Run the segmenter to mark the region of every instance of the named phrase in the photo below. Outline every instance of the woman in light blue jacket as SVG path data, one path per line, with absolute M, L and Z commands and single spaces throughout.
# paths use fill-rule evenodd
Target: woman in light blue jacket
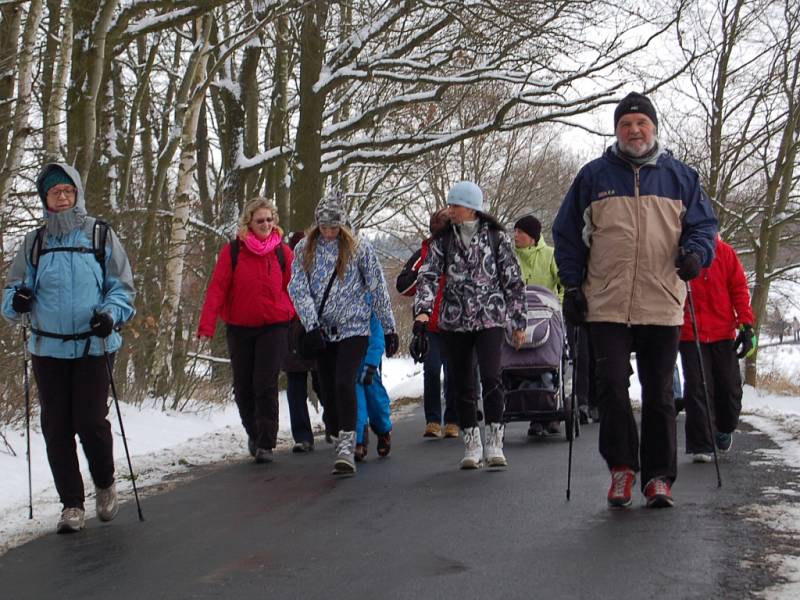
M 37 179 L 37 189 L 44 208 L 44 225 L 27 234 L 11 265 L 3 294 L 2 313 L 7 320 L 16 323 L 25 318 L 32 334 L 28 346 L 39 392 L 41 422 L 48 458 L 63 508 L 57 526 L 58 533 L 78 531 L 84 526 L 84 491 L 74 436 L 79 435 L 95 486 L 97 515 L 101 520 L 110 521 L 117 513 L 112 437 L 107 404 L 109 382 L 104 352 L 112 359 L 121 344 L 121 336 L 116 329 L 133 316 L 134 291 L 128 258 L 115 233 L 106 224 L 86 215 L 83 188 L 78 172 L 67 164 L 54 163 L 44 166 Z
M 304 345 L 307 349 L 319 351 L 317 362 L 322 391 L 326 432 L 337 437 L 337 456 L 333 474 L 355 475 L 356 380 L 360 364 L 366 352 L 370 330 L 370 318 L 373 310 L 384 328 L 387 357 L 397 352 L 399 344 L 387 288 L 380 264 L 370 242 L 354 237 L 346 225 L 346 216 L 339 194 L 331 194 L 319 203 L 315 212 L 316 224 L 297 245 L 288 291 L 302 324 L 308 333 Z M 321 315 L 319 310 L 328 287 L 328 294 Z

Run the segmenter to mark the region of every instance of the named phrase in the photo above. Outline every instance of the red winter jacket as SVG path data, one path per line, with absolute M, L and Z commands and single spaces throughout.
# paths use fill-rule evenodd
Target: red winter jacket
M 716 255 L 710 267 L 702 269 L 701 274 L 690 282 L 694 304 L 700 343 L 706 343 L 735 339 L 737 328 L 744 324 L 754 325 L 754 319 L 750 304 L 750 296 L 743 268 L 733 248 L 718 237 L 716 244 Z M 684 307 L 684 322 L 681 332 L 681 341 L 693 341 L 694 337 L 687 300 Z
M 262 257 L 251 252 L 244 243 L 240 243 L 236 268 L 232 271 L 230 242 L 220 251 L 206 295 L 198 328 L 198 336 L 213 336 L 218 315 L 226 324 L 254 327 L 283 322 L 288 322 L 295 318 L 295 311 L 287 292 L 287 287 L 291 274 L 293 251 L 286 245 L 281 243 L 285 260 L 285 271 L 282 270 L 275 250 Z
M 398 276 L 396 286 L 398 292 L 407 297 L 414 297 L 416 293 L 416 280 L 418 272 L 425 260 L 429 250 L 430 239 L 426 239 L 422 241 L 421 249 L 413 254 L 404 266 L 402 271 Z M 428 330 L 434 332 L 439 332 L 438 328 L 439 308 L 442 300 L 445 284 L 445 274 L 440 276 L 438 291 L 434 303 L 433 311 L 428 322 Z

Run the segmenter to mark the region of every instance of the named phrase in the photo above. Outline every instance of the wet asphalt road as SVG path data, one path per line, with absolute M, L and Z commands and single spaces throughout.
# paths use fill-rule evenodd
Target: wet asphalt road
M 760 501 L 762 487 L 779 487 L 794 476 L 778 467 L 752 466 L 757 448 L 775 448 L 767 437 L 754 433 L 736 434 L 733 452 L 722 461 L 723 488 L 717 489 L 713 465 L 693 465 L 681 454 L 674 509 L 644 509 L 638 491 L 631 509 L 611 512 L 604 501 L 610 478 L 596 450 L 598 425 L 586 425 L 575 444 L 571 501 L 565 499 L 568 446 L 563 436 L 529 441 L 524 423 L 510 424 L 505 438 L 509 470 L 466 472 L 456 469 L 464 448 L 460 440 L 423 440 L 420 410 L 396 422 L 392 456 L 378 460 L 372 447 L 356 478 L 336 479 L 329 474 L 334 451 L 318 438 L 316 452 L 305 456 L 279 452 L 273 465 L 256 465 L 244 459 L 240 464 L 205 470 L 193 479 L 143 499 L 144 524 L 137 521 L 134 503 L 127 502 L 111 525 L 92 520 L 84 532 L 66 536 L 47 535 L 0 557 L 0 597 L 7 600 L 63 598 L 73 599 L 296 598 L 308 599 L 427 598 L 489 599 L 538 598 L 745 598 L 777 581 L 764 557 L 777 541 L 766 529 L 746 519 L 743 507 Z

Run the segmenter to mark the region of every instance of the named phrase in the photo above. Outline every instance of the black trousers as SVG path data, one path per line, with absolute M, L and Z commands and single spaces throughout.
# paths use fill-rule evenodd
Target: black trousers
M 589 323 L 591 341 L 595 356 L 595 375 L 601 419 L 599 439 L 600 452 L 609 467 L 627 466 L 635 471 L 641 470 L 641 489 L 654 477 L 663 477 L 674 483 L 677 475 L 676 425 L 672 387 L 673 371 L 677 356 L 680 327 L 676 326 L 630 325 L 614 323 Z M 631 351 L 636 353 L 637 368 L 642 390 L 641 444 L 631 405 L 628 388 L 631 373 L 630 360 Z
M 271 449 L 276 446 L 279 422 L 278 405 L 278 378 L 285 355 L 288 350 L 288 323 L 278 323 L 261 327 L 248 327 L 227 325 L 226 330 L 229 353 L 233 375 L 234 395 L 242 423 L 249 437 L 254 440 L 258 448 Z
M 734 348 L 735 340 L 724 340 L 716 342 L 700 344 L 711 412 L 711 421 L 718 432 L 729 433 L 736 429 L 741 411 L 742 389 L 742 379 Z M 712 452 L 714 442 L 709 426 L 696 346 L 695 342 L 680 342 L 680 351 L 685 383 L 684 396 L 686 415 L 685 429 L 686 435 L 686 453 Z
M 328 342 L 325 349 L 317 360 L 317 369 L 322 393 L 321 397 L 324 409 L 323 420 L 327 434 L 338 436 L 339 431 L 355 431 L 357 414 L 356 383 L 360 365 L 365 355 L 369 340 L 368 336 L 354 336 L 335 342 Z
M 444 354 L 448 364 L 449 374 L 448 385 L 453 385 L 459 422 L 462 429 L 472 428 L 477 425 L 477 391 L 474 374 L 474 357 L 477 358 L 481 382 L 485 420 L 486 424 L 503 422 L 504 396 L 500 374 L 500 350 L 504 332 L 502 328 L 496 327 L 477 331 L 466 332 L 440 331 Z
M 575 383 L 577 400 L 579 406 L 593 407 L 597 406 L 594 372 L 594 354 L 591 347 L 589 330 L 586 324 L 575 327 L 567 322 L 567 338 L 570 345 L 570 350 L 577 361 L 577 377 Z
M 107 489 L 114 481 L 113 443 L 110 423 L 107 419 L 109 382 L 105 356 L 89 356 L 73 359 L 60 359 L 33 355 L 32 360 L 33 372 L 37 383 L 41 410 L 41 423 L 48 458 L 57 491 L 64 508 L 75 507 L 83 508 L 85 499 L 83 481 L 80 471 L 75 436 L 79 437 L 95 486 Z

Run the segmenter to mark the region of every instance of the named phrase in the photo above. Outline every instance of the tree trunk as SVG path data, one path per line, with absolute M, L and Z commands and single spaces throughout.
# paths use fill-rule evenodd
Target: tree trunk
M 275 64 L 273 78 L 273 88 L 268 129 L 268 148 L 276 148 L 286 144 L 288 116 L 288 84 L 289 56 L 291 45 L 288 33 L 288 17 L 281 15 L 275 23 Z M 286 157 L 282 156 L 268 164 L 266 180 L 266 195 L 273 200 L 278 210 L 279 216 L 283 218 L 287 226 L 291 224 L 289 216 L 289 188 L 287 184 L 288 163 Z
M 327 16 L 329 3 L 324 0 L 315 0 L 305 4 L 301 10 L 302 19 L 300 52 L 299 113 L 294 155 L 293 174 L 291 186 L 291 201 L 290 226 L 292 230 L 305 229 L 313 223 L 315 206 L 323 194 L 323 178 L 321 172 L 321 133 L 325 100 L 325 93 L 313 90 L 320 77 L 324 56 L 324 38 L 322 34 Z
M 43 144 L 45 162 L 55 162 L 62 159 L 61 140 L 61 127 L 64 116 L 64 105 L 67 92 L 67 82 L 69 77 L 73 44 L 73 23 L 70 10 L 65 10 L 63 14 L 63 26 L 59 35 L 60 42 L 57 46 L 57 55 L 50 53 L 50 39 L 48 39 L 48 62 L 52 60 L 55 69 L 51 80 L 45 80 L 48 85 L 47 94 L 43 93 L 43 102 L 46 102 L 43 117 Z M 59 22 L 53 22 L 53 13 L 50 14 L 51 22 L 48 28 L 49 38 L 58 31 Z M 48 5 L 61 3 L 53 0 L 49 0 Z
M 188 224 L 193 197 L 193 181 L 196 168 L 196 140 L 199 117 L 204 97 L 204 93 L 197 93 L 205 79 L 209 30 L 211 18 L 206 16 L 198 24 L 198 42 L 193 53 L 192 70 L 186 72 L 188 106 L 181 122 L 180 146 L 181 150 L 174 210 L 166 269 L 165 288 L 159 322 L 159 332 L 153 358 L 153 370 L 156 394 L 163 397 L 168 391 L 173 373 L 173 355 L 178 327 L 179 309 L 183 279 L 183 271 L 187 245 Z

